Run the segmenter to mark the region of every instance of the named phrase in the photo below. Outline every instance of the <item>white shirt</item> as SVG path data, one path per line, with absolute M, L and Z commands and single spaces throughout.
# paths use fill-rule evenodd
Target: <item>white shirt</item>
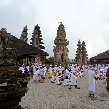
M 48 72 L 51 73 L 52 73 L 52 69 L 53 68 L 49 67 Z
M 96 75 L 94 70 L 89 69 L 88 72 L 88 90 L 91 91 L 95 92 L 95 79 Z

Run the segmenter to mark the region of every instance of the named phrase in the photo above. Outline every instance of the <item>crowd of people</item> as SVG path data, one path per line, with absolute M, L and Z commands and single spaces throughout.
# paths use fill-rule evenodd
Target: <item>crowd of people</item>
M 45 78 L 46 79 L 50 79 L 50 80 L 52 84 L 68 86 L 69 90 L 71 90 L 72 86 L 75 86 L 76 89 L 80 89 L 80 87 L 78 87 L 78 81 L 77 83 L 78 79 L 79 79 L 83 78 L 87 73 L 88 75 L 88 85 L 89 97 L 94 98 L 95 98 L 95 93 L 96 87 L 95 80 L 102 80 L 106 79 L 106 74 L 109 67 L 108 66 L 108 65 L 99 64 L 95 65 L 80 65 L 82 66 L 75 64 L 69 64 L 66 66 L 62 66 L 61 64 L 57 65 L 51 65 L 47 66 L 43 64 L 43 65 L 41 64 L 36 63 L 29 65 L 25 66 L 24 63 L 20 68 L 19 66 L 19 70 L 23 73 L 25 73 L 29 72 L 32 76 L 34 82 L 37 82 L 44 83 Z

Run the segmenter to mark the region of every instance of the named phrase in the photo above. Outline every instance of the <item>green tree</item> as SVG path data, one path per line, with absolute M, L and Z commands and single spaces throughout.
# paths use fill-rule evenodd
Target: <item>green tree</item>
M 46 59 L 45 58 L 45 63 L 48 64 L 52 64 L 53 66 L 54 62 L 54 57 L 52 57 L 54 56 L 50 57 Z

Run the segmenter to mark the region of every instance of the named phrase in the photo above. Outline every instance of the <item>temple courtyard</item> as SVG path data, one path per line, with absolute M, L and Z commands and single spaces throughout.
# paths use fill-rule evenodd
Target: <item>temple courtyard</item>
M 80 89 L 76 89 L 73 86 L 71 92 L 68 88 L 68 86 L 58 85 L 53 84 L 55 83 L 51 83 L 49 79 L 45 79 L 45 82 L 43 83 L 35 83 L 31 78 L 28 84 L 28 88 L 29 88 L 28 92 L 26 93 L 24 97 L 23 96 L 20 103 L 19 104 L 23 107 L 21 108 L 28 109 L 109 109 L 109 93 L 107 92 L 105 86 L 106 88 L 105 80 L 97 80 L 96 83 L 96 94 L 97 98 L 93 100 L 90 98 L 88 96 L 87 84 L 88 84 L 87 72 L 85 72 L 85 76 L 83 78 L 79 79 L 78 80 L 78 87 L 79 85 Z

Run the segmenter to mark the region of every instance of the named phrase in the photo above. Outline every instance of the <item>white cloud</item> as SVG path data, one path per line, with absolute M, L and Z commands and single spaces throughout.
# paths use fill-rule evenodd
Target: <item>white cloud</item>
M 56 36 L 58 27 L 60 22 L 62 21 L 65 26 L 66 34 L 69 41 L 69 57 L 74 59 L 76 51 L 77 43 L 79 39 L 86 42 L 86 46 L 88 53 L 89 57 L 91 57 L 98 54 L 98 53 L 103 52 L 109 48 L 108 40 L 109 40 L 108 35 L 109 37 L 109 16 L 108 11 L 109 13 L 109 6 L 108 8 L 109 1 L 107 0 L 0 0 L 0 14 L 1 12 L 0 19 L 0 28 L 4 27 L 15 36 L 20 37 L 21 32 L 24 26 L 28 24 L 29 34 L 29 38 L 31 38 L 31 36 L 33 29 L 36 24 L 40 24 L 39 25 L 41 29 L 46 49 L 46 50 L 50 55 L 54 55 L 52 50 L 54 45 L 54 40 Z

